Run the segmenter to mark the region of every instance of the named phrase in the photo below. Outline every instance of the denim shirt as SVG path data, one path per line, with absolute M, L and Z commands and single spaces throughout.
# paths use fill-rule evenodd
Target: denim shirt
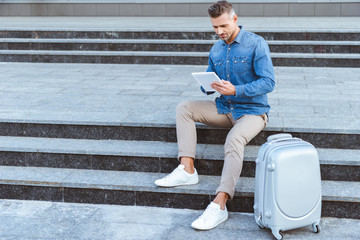
M 212 46 L 209 56 L 209 64 L 207 72 L 215 72 L 221 79 L 229 81 L 235 86 L 236 92 L 235 96 L 228 96 L 222 95 L 215 100 L 217 108 L 219 114 L 224 114 L 231 113 L 235 120 L 246 114 L 257 115 L 268 114 L 270 109 L 268 102 L 267 93 L 273 91 L 275 84 L 275 78 L 269 47 L 265 40 L 261 37 L 253 33 L 247 31 L 240 26 L 241 30 L 235 39 L 231 44 L 227 44 L 226 41 L 220 40 Z

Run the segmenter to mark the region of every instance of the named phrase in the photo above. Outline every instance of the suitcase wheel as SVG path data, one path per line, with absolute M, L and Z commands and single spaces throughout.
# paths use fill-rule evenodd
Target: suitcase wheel
M 315 224 L 312 225 L 313 230 L 315 233 L 319 233 L 321 229 L 320 226 L 321 225 Z
M 272 232 L 273 236 L 278 240 L 280 240 L 284 237 L 283 236 L 279 229 L 275 228 L 272 228 Z

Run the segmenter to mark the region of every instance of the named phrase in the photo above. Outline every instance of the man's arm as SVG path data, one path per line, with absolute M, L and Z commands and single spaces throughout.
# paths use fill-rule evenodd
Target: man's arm
M 242 97 L 252 97 L 268 93 L 274 90 L 275 84 L 275 79 L 272 61 L 271 60 L 270 51 L 268 45 L 262 37 L 255 48 L 253 64 L 254 69 L 255 73 L 258 77 L 256 81 L 243 85 L 236 85 L 235 87 L 236 91 L 235 95 Z

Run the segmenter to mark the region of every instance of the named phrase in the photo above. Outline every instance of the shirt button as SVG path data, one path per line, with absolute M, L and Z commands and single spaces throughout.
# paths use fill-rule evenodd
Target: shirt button
M 227 49 L 230 50 L 230 47 Z
M 229 60 L 227 60 L 227 63 L 229 63 Z

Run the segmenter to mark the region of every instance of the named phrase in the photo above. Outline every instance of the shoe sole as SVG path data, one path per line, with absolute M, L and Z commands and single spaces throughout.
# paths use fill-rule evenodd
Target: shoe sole
M 156 186 L 161 187 L 171 188 L 172 187 L 182 186 L 195 185 L 199 183 L 197 182 L 195 183 L 188 183 L 173 185 L 167 186 L 163 185 L 159 185 L 155 183 Z
M 192 226 L 194 229 L 203 231 L 210 230 L 214 229 L 215 228 L 219 225 L 227 220 L 228 220 L 228 215 L 226 218 L 218 223 L 213 227 L 209 228 L 197 228 Z

